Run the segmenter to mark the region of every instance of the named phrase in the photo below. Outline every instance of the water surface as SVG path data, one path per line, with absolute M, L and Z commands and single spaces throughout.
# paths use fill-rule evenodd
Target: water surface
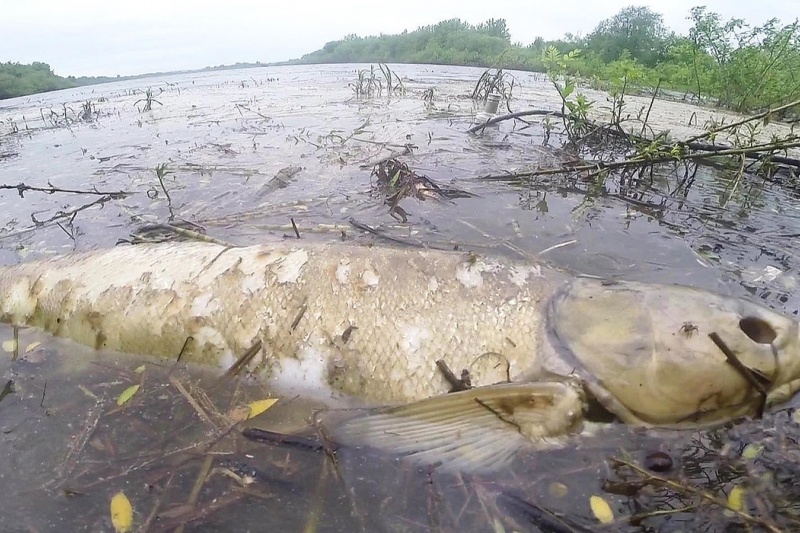
M 395 65 L 405 82 L 406 95 L 358 100 L 349 85 L 355 78 L 356 65 L 263 68 L 147 78 L 21 98 L 0 102 L 0 184 L 85 191 L 81 194 L 13 189 L 0 191 L 0 262 L 7 264 L 46 255 L 111 247 L 146 223 L 186 220 L 203 227 L 209 236 L 241 245 L 294 237 L 293 221 L 304 238 L 381 242 L 350 225 L 351 218 L 402 239 L 517 257 L 540 257 L 580 273 L 625 279 L 688 284 L 758 300 L 786 314 L 797 314 L 798 222 L 797 192 L 789 179 L 770 180 L 701 166 L 690 182 L 683 173 L 661 168 L 653 175 L 622 179 L 614 173 L 601 182 L 566 177 L 486 179 L 537 168 L 550 168 L 569 157 L 556 134 L 546 144 L 544 127 L 504 121 L 476 136 L 465 133 L 482 111 L 468 96 L 482 71 L 470 68 Z M 389 459 L 340 453 L 339 471 L 332 471 L 319 451 L 251 444 L 238 437 L 239 427 L 230 425 L 232 409 L 270 394 L 262 385 L 244 381 L 235 388 L 214 386 L 216 377 L 200 369 L 103 354 L 23 329 L 17 344 L 18 359 L 2 358 L 2 368 L 14 391 L 0 402 L 0 476 L 5 524 L 13 530 L 109 530 L 108 501 L 113 493 L 124 490 L 136 507 L 135 523 L 157 531 L 187 521 L 201 531 L 258 530 L 266 523 L 289 530 L 484 530 L 488 523 L 537 530 L 522 500 L 574 516 L 577 523 L 596 524 L 586 503 L 614 474 L 603 460 L 625 448 L 637 459 L 661 448 L 697 459 L 698 441 L 711 456 L 734 438 L 688 432 L 644 433 L 617 427 L 560 451 L 521 458 L 517 469 L 487 480 L 445 476 L 400 465 Z M 408 149 L 402 160 L 418 173 L 475 195 L 450 202 L 403 200 L 407 223 L 394 219 L 373 187 L 372 163 Z M 680 103 L 656 101 L 650 124 L 681 139 L 699 132 L 712 111 Z M 518 72 L 511 109 L 560 109 L 555 90 L 539 75 Z M 289 430 L 300 427 L 312 407 L 296 399 L 265 413 L 263 422 Z M 212 466 L 242 475 L 248 467 L 258 469 L 257 482 L 242 489 L 221 469 L 192 497 L 192 490 L 212 451 Z M 619 515 L 640 513 L 636 498 L 605 492 Z M 118 393 L 137 382 L 142 388 L 130 405 L 117 407 Z M 288 167 L 301 167 L 281 188 L 272 179 Z M 677 523 L 690 528 L 703 514 L 675 514 Z M 601 118 L 607 95 L 588 90 Z M 628 106 L 633 114 L 650 100 L 631 96 Z M 152 110 L 143 111 L 148 87 L 153 90 Z M 16 332 L 2 326 L 0 337 L 10 341 Z M 155 168 L 166 163 L 167 174 L 159 182 Z M 432 104 L 424 101 L 423 92 L 434 88 Z M 657 526 L 670 530 L 674 523 L 663 519 Z

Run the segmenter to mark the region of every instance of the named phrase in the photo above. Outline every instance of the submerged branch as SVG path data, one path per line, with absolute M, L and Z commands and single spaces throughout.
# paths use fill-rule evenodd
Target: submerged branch
M 24 193 L 28 191 L 41 192 L 48 194 L 60 193 L 98 195 L 111 197 L 113 199 L 117 199 L 124 198 L 133 194 L 131 191 L 100 191 L 94 188 L 88 190 L 66 189 L 53 186 L 45 187 L 30 186 L 23 183 L 16 185 L 0 185 L 0 190 L 17 190 L 20 197 L 24 199 Z

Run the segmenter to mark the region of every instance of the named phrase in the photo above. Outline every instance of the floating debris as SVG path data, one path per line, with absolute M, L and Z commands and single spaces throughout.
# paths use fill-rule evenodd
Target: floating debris
M 407 222 L 407 214 L 398 204 L 403 198 L 412 197 L 419 200 L 432 199 L 442 202 L 460 198 L 471 198 L 477 195 L 452 187 L 443 187 L 435 183 L 425 175 L 418 174 L 410 169 L 407 165 L 394 158 L 380 162 L 373 168 L 372 175 L 377 177 L 377 189 L 385 198 L 385 203 L 390 206 L 390 214 L 399 220 Z
M 133 510 L 130 502 L 126 495 L 122 492 L 117 492 L 112 498 L 110 504 L 110 512 L 112 524 L 117 533 L 125 533 L 131 530 L 133 523 Z

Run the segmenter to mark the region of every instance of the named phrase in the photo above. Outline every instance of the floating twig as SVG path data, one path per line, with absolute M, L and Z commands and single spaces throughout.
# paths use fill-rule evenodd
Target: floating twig
M 727 362 L 733 366 L 739 373 L 760 395 L 760 401 L 756 412 L 757 418 L 762 418 L 766 404 L 767 398 L 767 391 L 759 380 L 756 373 L 741 362 L 739 358 L 735 355 L 716 332 L 711 332 L 708 336 L 723 353 L 726 357 Z
M 112 199 L 119 199 L 124 198 L 133 194 L 133 192 L 120 190 L 118 191 L 100 191 L 95 188 L 85 190 L 61 188 L 53 186 L 45 187 L 30 186 L 23 183 L 16 185 L 0 185 L 0 190 L 17 190 L 20 197 L 24 199 L 24 193 L 29 191 L 42 192 L 48 194 L 62 193 L 73 194 L 80 194 L 108 196 Z
M 451 387 L 450 392 L 458 392 L 468 390 L 472 388 L 470 375 L 468 370 L 464 369 L 462 372 L 461 378 L 456 377 L 455 375 L 444 360 L 440 359 L 435 362 L 436 366 L 440 371 L 445 379 Z

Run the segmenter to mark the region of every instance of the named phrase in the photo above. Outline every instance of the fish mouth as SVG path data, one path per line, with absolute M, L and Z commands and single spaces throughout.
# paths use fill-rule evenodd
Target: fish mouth
M 800 351 L 797 322 L 748 301 L 684 286 L 613 282 L 578 277 L 560 289 L 553 297 L 547 310 L 548 330 L 553 338 L 560 372 L 568 369 L 583 379 L 586 390 L 600 405 L 625 423 L 652 426 L 693 426 L 721 423 L 743 416 L 759 416 L 769 402 L 786 400 L 800 384 Z

